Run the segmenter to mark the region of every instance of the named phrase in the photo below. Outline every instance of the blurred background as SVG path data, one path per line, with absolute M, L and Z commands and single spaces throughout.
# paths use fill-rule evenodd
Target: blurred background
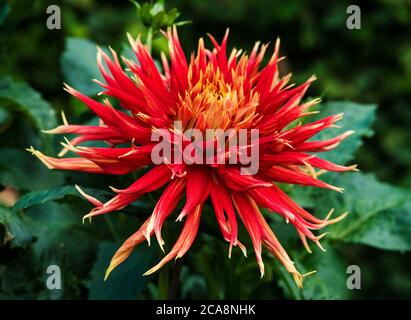
M 356 155 L 356 160 L 363 172 L 373 172 L 380 180 L 410 190 L 411 186 L 411 16 L 411 2 L 407 0 L 389 0 L 361 1 L 361 30 L 348 30 L 346 26 L 346 9 L 351 1 L 289 0 L 270 1 L 266 0 L 168 0 L 165 7 L 178 9 L 181 14 L 178 20 L 192 20 L 190 24 L 179 27 L 180 38 L 186 53 L 196 49 L 198 38 L 210 33 L 220 40 L 226 29 L 230 28 L 229 45 L 249 51 L 257 40 L 273 43 L 277 37 L 281 37 L 281 53 L 287 57 L 282 66 L 282 72 L 293 72 L 294 83 L 301 83 L 314 73 L 318 78 L 307 94 L 311 96 L 320 96 L 327 100 L 350 100 L 363 103 L 374 103 L 378 105 L 374 136 L 368 138 Z M 67 80 L 63 73 L 62 59 L 67 37 L 85 38 L 101 45 L 109 45 L 120 52 L 125 49 L 126 31 L 135 36 L 146 31 L 144 24 L 137 17 L 135 7 L 128 1 L 88 0 L 36 1 L 0 1 L 0 76 L 6 75 L 25 82 L 40 93 L 57 110 L 63 109 L 78 119 L 87 120 L 88 116 L 84 108 L 71 99 L 62 89 L 62 83 Z M 411 298 L 410 253 L 386 252 L 382 255 L 379 249 L 355 245 L 340 244 L 341 248 L 348 260 L 365 265 L 363 289 L 350 293 L 350 298 Z M 218 298 L 284 298 L 281 287 L 273 287 L 267 282 L 239 293 L 227 284 L 228 291 L 221 293 L 222 288 L 211 288 L 203 272 L 198 272 L 190 277 L 190 283 L 179 289 L 178 297 L 193 298 L 213 297 Z M 28 291 L 23 288 L 14 288 L 12 279 L 1 287 L 4 297 L 29 298 L 48 297 L 39 295 L 35 285 Z M 47 30 L 45 22 L 47 18 L 46 9 L 51 3 L 61 6 L 62 30 Z M 80 275 L 78 285 L 58 298 L 85 298 L 89 294 L 87 287 L 88 276 Z M 14 259 L 19 259 L 19 253 L 7 248 L 0 248 L 0 264 L 5 265 Z M 11 128 L 3 125 L 2 147 L 18 143 L 19 138 L 6 133 Z M 208 248 L 201 248 L 201 241 L 194 250 L 201 250 L 200 259 L 212 259 L 210 248 L 221 245 L 210 240 Z M 162 38 L 153 42 L 153 53 L 157 58 L 160 50 L 167 50 Z M 247 273 L 257 274 L 244 279 L 244 286 L 259 279 L 254 266 Z M 142 293 L 142 297 L 153 297 L 149 294 L 159 288 L 164 279 L 154 279 L 157 289 L 148 289 Z M 25 281 L 23 262 L 15 262 L 22 268 L 14 277 L 15 281 Z M 272 294 L 264 293 L 264 288 L 270 289 Z

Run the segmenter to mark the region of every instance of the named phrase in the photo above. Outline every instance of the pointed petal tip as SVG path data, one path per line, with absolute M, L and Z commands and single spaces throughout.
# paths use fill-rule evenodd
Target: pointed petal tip
M 163 243 L 159 243 L 159 246 L 162 252 L 165 254 L 164 243 L 163 241 Z
M 50 161 L 47 160 L 47 156 L 44 155 L 44 154 L 37 150 L 32 146 L 29 148 L 24 149 L 29 152 L 31 152 L 31 154 L 37 157 L 47 168 L 51 170 L 54 169 L 54 166 L 48 162 Z
M 151 239 L 150 234 L 151 233 L 147 232 L 147 228 L 143 233 L 144 236 L 147 242 L 149 247 L 151 246 Z
M 293 278 L 298 288 L 301 289 L 303 288 L 303 282 L 304 278 L 313 274 L 317 272 L 318 271 L 314 270 L 309 272 L 308 272 L 304 274 L 301 274 L 297 271 L 292 273 Z
M 326 252 L 326 250 L 321 244 L 318 240 L 314 242 L 316 243 L 316 244 L 320 249 L 321 251 Z
M 349 167 L 351 171 L 355 171 L 356 172 L 360 171 L 360 169 L 358 169 L 358 164 L 355 164 Z
M 260 273 L 260 279 L 262 279 L 264 277 L 265 273 L 265 267 L 263 262 L 261 261 L 263 260 L 258 260 L 260 261 L 257 261 L 259 267 Z
M 344 193 L 345 191 L 345 189 L 343 188 L 337 188 L 336 191 L 340 193 Z
M 310 78 L 306 81 L 310 83 L 316 81 L 318 79 L 316 75 L 314 73 L 311 77 L 310 75 Z
M 75 90 L 75 89 L 66 83 L 64 81 L 63 86 L 63 90 L 64 90 L 69 93 L 71 94 L 76 91 Z
M 349 130 L 347 131 L 346 131 L 344 135 L 346 136 L 344 137 L 347 137 L 355 133 L 357 131 L 353 130 Z
M 175 221 L 176 222 L 181 222 L 183 219 L 187 214 L 187 212 L 183 209 Z
M 119 193 L 123 190 L 119 189 L 118 189 L 112 186 L 109 186 L 109 189 L 116 193 Z
M 106 270 L 104 277 L 104 280 L 102 281 L 106 282 L 106 281 L 114 268 L 111 264 L 110 265 Z
M 292 273 L 293 278 L 298 288 L 301 289 L 303 288 L 303 276 L 297 271 L 296 271 Z
M 29 146 L 31 147 L 25 148 L 25 151 L 27 151 L 33 154 L 33 156 L 36 151 L 33 146 Z
M 326 225 L 329 225 L 334 224 L 342 220 L 347 216 L 349 212 L 347 211 L 337 217 L 332 219 L 330 219 L 332 212 L 330 212 L 327 216 L 325 220 L 326 220 Z
M 83 215 L 82 222 L 84 224 L 86 219 L 88 219 L 90 224 L 91 224 L 93 215 L 94 214 L 90 213 L 88 214 L 84 216 Z
M 232 253 L 232 249 L 233 245 L 231 242 L 229 246 L 228 258 L 231 259 Z
M 156 271 L 158 270 L 153 268 L 156 268 L 154 267 L 146 271 L 143 275 L 144 276 L 148 276 L 152 274 Z

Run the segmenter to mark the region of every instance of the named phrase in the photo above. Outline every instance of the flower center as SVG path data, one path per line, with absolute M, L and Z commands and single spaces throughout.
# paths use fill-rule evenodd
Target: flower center
M 189 82 L 190 84 L 184 96 L 180 98 L 178 112 L 176 118 L 182 122 L 184 129 L 194 128 L 202 131 L 206 129 L 237 129 L 250 127 L 252 120 L 256 115 L 255 110 L 258 104 L 259 99 L 259 95 L 252 90 L 244 91 L 244 77 L 238 75 L 233 72 L 229 78 L 221 73 L 220 68 L 215 70 L 213 65 L 209 64 L 206 68 L 205 72 L 200 72 L 197 81 L 194 82 L 192 75 Z

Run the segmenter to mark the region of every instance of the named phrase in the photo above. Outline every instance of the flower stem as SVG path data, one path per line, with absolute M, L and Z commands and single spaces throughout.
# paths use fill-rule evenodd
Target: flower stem
M 177 259 L 173 267 L 172 268 L 170 286 L 168 292 L 168 299 L 170 300 L 174 300 L 177 298 L 179 283 L 180 274 L 182 266 L 182 259 Z
M 114 241 L 117 242 L 121 242 L 121 240 L 111 220 L 109 216 L 105 215 L 104 216 L 105 220 L 107 224 L 109 230 L 112 236 Z
M 169 269 L 168 267 L 164 267 L 159 271 L 158 284 L 158 299 L 163 300 L 167 299 L 168 298 L 169 284 Z

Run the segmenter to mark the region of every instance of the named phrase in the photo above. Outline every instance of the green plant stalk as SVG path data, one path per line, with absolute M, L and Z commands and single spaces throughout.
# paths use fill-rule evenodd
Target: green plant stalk
M 163 267 L 163 268 L 159 270 L 158 285 L 158 299 L 164 300 L 168 298 L 170 278 L 169 269 L 169 267 Z

